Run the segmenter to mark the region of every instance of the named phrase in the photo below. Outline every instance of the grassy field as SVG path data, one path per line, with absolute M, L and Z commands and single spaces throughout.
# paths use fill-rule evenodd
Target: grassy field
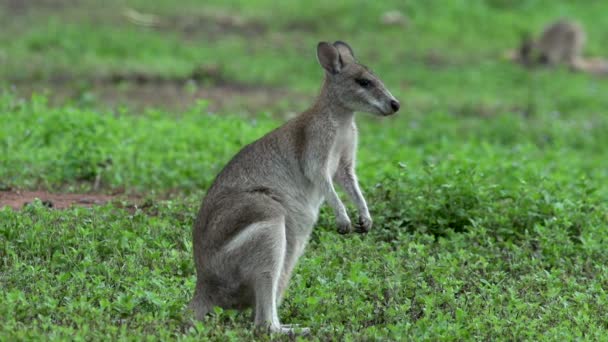
M 314 58 L 317 41 L 341 39 L 351 43 L 359 60 L 373 68 L 403 105 L 400 114 L 383 120 L 360 113 L 359 177 L 376 226 L 368 235 L 338 235 L 330 212 L 325 207 L 306 251 L 299 264 L 279 313 L 282 321 L 312 327 L 314 340 L 604 340 L 608 332 L 608 249 L 608 79 L 571 72 L 565 68 L 528 70 L 504 60 L 504 51 L 517 46 L 522 31 L 538 31 L 547 23 L 566 14 L 582 22 L 588 32 L 587 56 L 608 56 L 608 6 L 603 0 L 585 2 L 528 0 L 333 2 L 213 1 L 119 0 L 97 1 L 38 1 L 0 3 L 0 153 L 0 189 L 119 194 L 113 202 L 89 208 L 49 209 L 39 201 L 19 210 L 0 208 L 0 340 L 268 340 L 272 337 L 252 332 L 249 312 L 222 311 L 194 325 L 184 311 L 195 284 L 190 231 L 200 200 L 216 174 L 237 150 L 308 106 L 321 83 L 322 71 Z M 388 10 L 398 10 L 407 17 L 403 25 L 382 25 L 381 16 Z

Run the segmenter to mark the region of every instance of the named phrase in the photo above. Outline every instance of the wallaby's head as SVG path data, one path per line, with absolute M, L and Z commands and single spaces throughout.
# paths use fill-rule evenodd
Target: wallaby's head
M 519 60 L 525 65 L 529 65 L 533 62 L 534 44 L 534 40 L 531 35 L 527 32 L 523 32 L 520 39 L 521 43 L 518 52 L 519 56 Z
M 332 100 L 337 102 L 342 106 L 350 110 L 370 113 L 380 115 L 390 115 L 399 111 L 400 105 L 396 98 L 388 91 L 381 80 L 370 70 L 355 59 L 353 51 L 349 45 L 338 40 L 334 43 L 320 42 L 317 47 L 317 57 L 320 64 L 326 71 L 326 82 L 324 90 L 330 93 Z

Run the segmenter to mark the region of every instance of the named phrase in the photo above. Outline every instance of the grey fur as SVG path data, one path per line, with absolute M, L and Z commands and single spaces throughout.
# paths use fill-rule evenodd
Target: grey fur
M 371 71 L 355 61 L 351 48 L 344 42 L 332 44 L 322 42 L 318 45 L 317 58 L 326 71 L 325 80 L 318 98 L 311 108 L 258 140 L 244 147 L 225 167 L 216 178 L 203 201 L 193 229 L 193 246 L 197 280 L 194 296 L 189 306 L 200 320 L 215 306 L 240 309 L 250 307 L 254 308 L 256 326 L 266 327 L 275 332 L 293 333 L 294 327 L 279 324 L 277 309 L 298 259 L 303 252 L 324 199 L 333 208 L 339 232 L 344 233 L 351 231 L 351 223 L 344 205 L 334 190 L 334 180 L 342 187 L 358 208 L 360 229 L 367 232 L 373 224 L 366 202 L 360 190 L 354 168 L 357 139 L 354 111 L 362 111 L 384 116 L 394 114 L 399 108 L 398 102 Z M 356 82 L 363 78 L 372 82 L 373 86 L 364 87 Z
M 524 39 L 520 48 L 520 58 L 523 63 L 529 65 L 540 64 L 544 64 L 552 66 L 560 64 L 564 64 L 576 68 L 581 58 L 583 49 L 586 42 L 586 35 L 581 25 L 576 22 L 566 19 L 561 19 L 552 23 L 545 28 L 539 38 L 535 40 L 528 38 Z

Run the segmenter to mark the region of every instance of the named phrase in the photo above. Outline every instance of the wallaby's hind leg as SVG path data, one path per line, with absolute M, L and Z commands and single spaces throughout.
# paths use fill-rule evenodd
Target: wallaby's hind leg
M 276 333 L 293 334 L 297 333 L 304 334 L 308 334 L 310 330 L 307 328 L 301 328 L 296 324 L 290 324 L 282 325 L 279 320 L 277 310 L 279 279 L 282 272 L 282 268 L 276 268 L 276 272 L 260 274 L 254 281 L 255 303 L 255 315 L 254 322 L 257 327 L 267 328 L 272 332 Z
M 280 328 L 280 324 L 277 311 L 276 290 L 277 288 L 278 276 L 274 269 L 272 272 L 265 272 L 260 274 L 254 279 L 253 284 L 255 299 L 255 303 L 254 307 L 255 313 L 254 321 L 256 326 L 263 327 L 267 327 L 272 331 L 276 331 Z
M 272 332 L 276 333 L 293 334 L 297 333 L 304 334 L 308 334 L 310 329 L 301 327 L 296 324 L 280 324 L 277 311 L 278 279 L 282 270 L 279 269 L 276 275 L 266 274 L 261 274 L 255 281 L 254 292 L 255 290 L 255 315 L 254 322 L 257 327 L 267 328 Z
M 254 296 L 254 322 L 256 326 L 269 328 L 273 332 L 281 331 L 277 310 L 277 291 L 279 279 L 283 266 L 286 248 L 285 226 L 284 217 L 251 224 L 229 242 L 226 247 L 229 254 L 233 254 L 242 260 L 242 270 L 244 278 L 249 280 Z
M 288 240 L 287 241 L 287 248 L 282 272 L 279 281 L 277 296 L 277 303 L 280 305 L 289 282 L 294 268 L 305 247 L 306 242 L 299 241 L 295 239 Z
M 283 333 L 294 333 L 296 329 L 285 326 L 281 326 L 277 311 L 279 280 L 283 271 L 287 246 L 286 241 L 284 217 L 251 224 L 231 240 L 225 247 L 227 252 L 236 260 L 240 260 L 242 276 L 249 281 L 254 297 L 254 322 L 257 327 L 266 328 L 272 332 Z
M 204 319 L 207 314 L 212 310 L 213 304 L 206 301 L 203 294 L 199 289 L 204 287 L 201 285 L 197 284 L 195 294 L 188 307 L 189 311 L 190 309 L 194 315 L 195 319 L 200 321 Z

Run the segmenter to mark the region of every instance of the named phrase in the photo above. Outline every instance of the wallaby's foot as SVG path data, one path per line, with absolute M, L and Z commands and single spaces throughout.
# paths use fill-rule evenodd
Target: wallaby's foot
M 303 336 L 308 335 L 311 333 L 311 329 L 307 327 L 302 327 L 298 324 L 287 324 L 285 325 L 281 325 L 281 329 L 284 331 L 289 331 L 288 334 L 293 335 L 299 335 Z
M 255 328 L 258 332 L 262 333 L 283 334 L 292 336 L 301 335 L 307 335 L 311 332 L 310 328 L 305 327 L 301 327 L 297 324 L 281 324 L 277 325 L 265 325 L 267 326 L 259 325 Z
M 370 231 L 373 224 L 371 217 L 367 216 L 360 216 L 358 222 L 356 226 L 356 231 L 359 233 L 366 233 Z
M 338 221 L 337 223 L 338 229 L 338 233 L 343 234 L 347 234 L 351 232 L 352 231 L 351 222 L 349 221 Z
M 284 334 L 293 335 L 307 335 L 311 332 L 310 328 L 304 327 L 302 327 L 298 324 L 282 324 L 280 327 L 279 331 L 274 331 L 276 332 Z
M 186 308 L 184 312 L 188 315 L 194 316 L 194 319 L 198 321 L 202 321 L 205 317 L 211 310 L 212 305 L 203 302 L 201 298 L 195 295 L 195 296 Z

